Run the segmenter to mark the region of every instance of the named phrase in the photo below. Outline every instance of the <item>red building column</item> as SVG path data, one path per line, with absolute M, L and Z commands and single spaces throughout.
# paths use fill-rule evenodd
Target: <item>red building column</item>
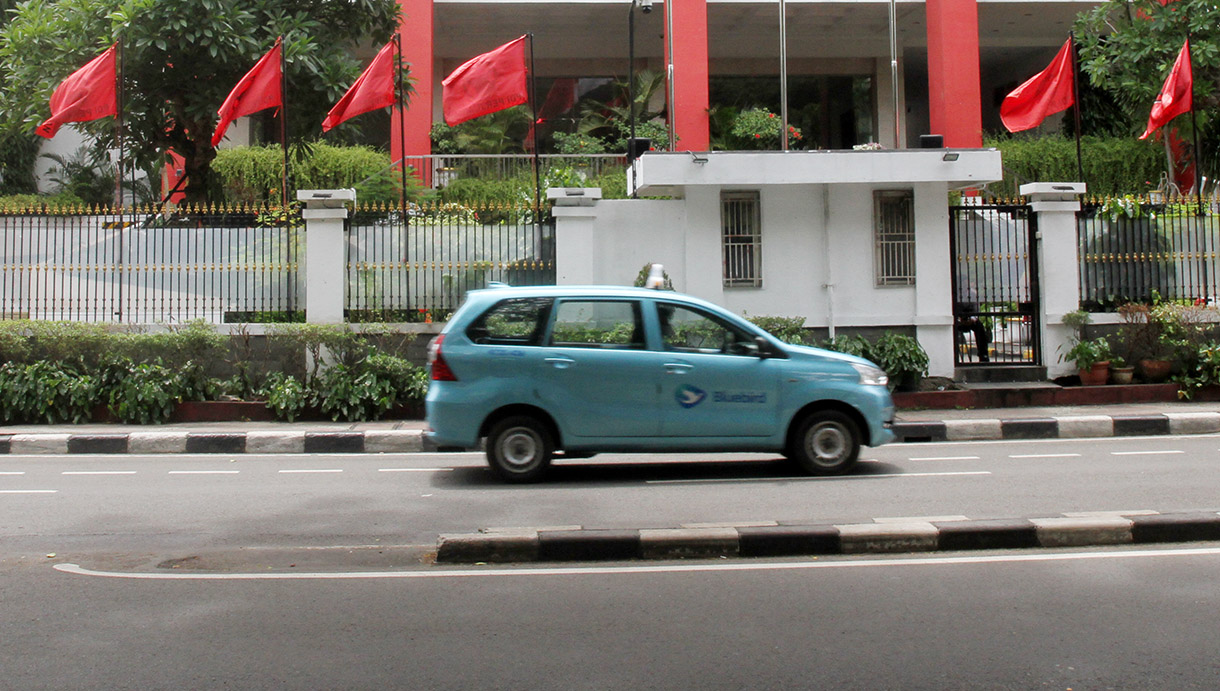
M 978 15 L 976 0 L 926 0 L 928 53 L 930 134 L 942 134 L 947 147 L 982 147 L 981 98 L 979 63 Z
M 705 151 L 709 149 L 709 124 L 707 111 L 709 104 L 709 86 L 707 8 L 706 0 L 666 0 L 665 12 L 669 12 L 672 3 L 674 81 L 673 90 L 675 103 L 671 105 L 678 150 Z M 666 41 L 670 40 L 667 20 Z
M 393 158 L 397 160 L 404 155 L 407 157 L 429 155 L 431 144 L 429 134 L 432 124 L 434 59 L 433 54 L 433 0 L 397 0 L 405 17 L 400 31 L 404 63 L 409 63 L 409 75 L 415 79 L 413 84 L 415 91 L 408 103 L 405 112 L 405 138 L 401 133 L 399 123 L 399 111 L 396 107 L 392 113 L 391 136 L 391 150 Z M 427 180 L 429 171 L 423 171 Z

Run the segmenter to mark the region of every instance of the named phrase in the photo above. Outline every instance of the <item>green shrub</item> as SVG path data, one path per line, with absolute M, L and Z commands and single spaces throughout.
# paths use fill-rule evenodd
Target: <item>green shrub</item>
M 825 349 L 861 357 L 868 357 L 870 345 L 868 341 L 861 336 L 847 335 L 836 335 L 834 339 L 829 339 L 821 343 L 819 346 Z
M 1089 193 L 1095 195 L 1143 194 L 1155 186 L 1165 168 L 1165 156 L 1162 146 L 1151 141 L 1142 141 L 1129 137 L 1106 137 L 1086 136 L 1081 138 L 1081 162 Z M 1032 182 L 1057 182 L 1076 181 L 1080 177 L 1077 171 L 1076 145 L 1074 139 L 1060 136 L 1031 137 L 1025 134 L 986 139 L 984 146 L 1000 148 L 1004 172 L 1003 182 L 990 185 L 989 190 L 998 196 L 1011 197 L 1017 195 L 1020 184 Z
M 884 370 L 889 377 L 891 390 L 897 387 L 912 387 L 917 384 L 918 380 L 927 374 L 929 359 L 926 353 L 915 338 L 900 333 L 888 332 L 871 344 L 866 357 Z
M 305 386 L 299 379 L 281 372 L 270 373 L 261 391 L 267 402 L 267 407 L 274 412 L 276 416 L 289 422 L 295 421 L 309 406 L 311 396 Z
M 7 424 L 22 423 L 81 423 L 89 420 L 97 397 L 97 382 L 94 377 L 82 374 L 53 362 L 36 362 L 28 364 L 7 362 L 0 366 L 0 421 Z
M 785 342 L 795 344 L 805 344 L 806 334 L 804 327 L 804 317 L 747 316 L 747 320 Z
M 393 386 L 389 379 L 381 377 L 375 372 L 335 364 L 322 373 L 314 382 L 315 390 L 314 402 L 322 413 L 337 421 L 377 420 L 394 407 L 397 397 Z
M 158 363 L 135 363 L 129 360 L 115 364 L 119 376 L 109 390 L 109 406 L 112 413 L 122 422 L 136 424 L 160 424 L 169 420 L 176 404 L 183 400 L 184 387 L 181 374 Z
M 291 186 L 297 189 L 328 189 L 355 188 L 359 203 L 396 203 L 400 201 L 401 173 L 392 166 L 389 155 L 369 147 L 355 146 L 335 146 L 324 143 L 314 143 L 301 149 L 290 167 Z M 283 153 L 279 146 L 253 146 L 219 150 L 211 166 L 221 181 L 226 200 L 254 204 L 278 200 L 282 183 Z M 407 200 L 417 200 L 423 193 L 417 178 L 409 174 L 407 178 Z

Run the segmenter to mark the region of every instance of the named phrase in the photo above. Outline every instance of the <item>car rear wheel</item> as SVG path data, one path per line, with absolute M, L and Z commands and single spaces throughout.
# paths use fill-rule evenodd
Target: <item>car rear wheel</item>
M 551 434 L 544 424 L 529 416 L 512 416 L 499 421 L 491 428 L 487 440 L 486 453 L 488 462 L 493 471 L 503 479 L 512 482 L 528 482 L 537 480 L 545 473 L 550 464 L 554 447 Z
M 847 415 L 837 411 L 820 411 L 810 415 L 803 420 L 792 440 L 788 456 L 806 472 L 813 475 L 836 475 L 846 473 L 858 460 L 861 437 L 858 427 Z

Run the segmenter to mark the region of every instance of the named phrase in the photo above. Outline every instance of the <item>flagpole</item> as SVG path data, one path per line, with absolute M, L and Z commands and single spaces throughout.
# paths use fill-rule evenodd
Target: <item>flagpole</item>
M 405 121 L 405 91 L 401 67 L 402 58 L 401 35 L 401 26 L 395 30 L 394 40 L 397 57 L 393 64 L 396 77 L 400 150 L 401 195 L 400 195 L 403 230 L 402 240 L 403 244 L 402 252 L 404 264 L 409 272 L 410 243 L 409 238 L 409 218 L 407 212 L 407 189 Z M 410 280 L 407 280 L 405 289 L 406 293 L 404 305 L 410 307 Z
M 536 74 L 534 60 L 534 39 L 533 32 L 527 33 L 529 41 L 530 53 L 529 76 L 529 96 L 533 125 L 532 129 L 533 139 L 535 183 L 535 220 L 541 234 L 541 225 L 540 158 L 538 142 L 537 123 L 538 117 L 536 100 Z
M 118 158 L 116 174 L 116 203 L 118 214 L 118 254 L 116 264 L 118 268 L 117 284 L 118 310 L 117 315 L 121 323 L 123 316 L 123 293 L 122 270 L 125 229 L 123 209 L 122 180 L 124 161 L 123 132 L 123 111 L 124 107 L 123 88 L 124 53 L 121 39 L 116 42 L 116 48 L 118 68 L 116 78 L 116 136 L 118 152 Z
M 286 133 L 286 124 L 287 116 L 286 107 L 287 103 L 286 94 L 286 61 L 282 43 L 282 35 L 276 39 L 276 46 L 280 46 L 280 137 L 283 154 L 282 181 L 282 210 L 286 215 L 288 208 L 288 174 L 289 158 Z
M 1081 182 L 1086 182 L 1083 173 L 1081 147 L 1081 119 L 1079 89 L 1080 76 L 1078 62 L 1078 48 L 1074 36 L 1074 32 L 1069 32 L 1069 38 L 1072 43 L 1073 96 L 1073 103 L 1075 130 L 1075 140 L 1077 157 L 1078 177 Z

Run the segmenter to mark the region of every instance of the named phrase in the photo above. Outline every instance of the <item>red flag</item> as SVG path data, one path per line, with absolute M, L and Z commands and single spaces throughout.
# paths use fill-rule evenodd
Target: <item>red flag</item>
M 1074 76 L 1072 62 L 1073 41 L 1069 38 L 1046 69 L 1032 77 L 1006 96 L 1001 106 L 1000 113 L 1003 124 L 1011 132 L 1023 131 L 1038 126 L 1047 116 L 1063 111 L 1074 104 Z
M 51 117 L 39 125 L 35 131 L 38 135 L 48 138 L 52 138 L 64 123 L 88 121 L 118 114 L 116 80 L 116 44 L 67 77 L 55 90 L 50 99 Z
M 1152 108 L 1146 130 L 1139 138 L 1144 140 L 1155 130 L 1161 127 L 1178 115 L 1188 112 L 1192 109 L 1192 72 L 1189 48 L 1189 39 L 1184 44 Z
M 239 81 L 218 110 L 219 122 L 210 142 L 214 148 L 221 140 L 229 125 L 238 118 L 271 107 L 282 105 L 281 39 L 277 38 L 275 46 L 257 62 L 255 66 Z
M 443 80 L 443 110 L 446 123 L 453 126 L 474 118 L 528 102 L 528 93 L 526 77 L 525 35 L 492 51 L 475 57 L 460 66 Z
M 329 112 L 322 124 L 322 131 L 327 131 L 348 119 L 373 110 L 393 105 L 395 101 L 394 76 L 393 70 L 394 42 L 392 41 L 382 48 L 367 68 L 345 94 Z

